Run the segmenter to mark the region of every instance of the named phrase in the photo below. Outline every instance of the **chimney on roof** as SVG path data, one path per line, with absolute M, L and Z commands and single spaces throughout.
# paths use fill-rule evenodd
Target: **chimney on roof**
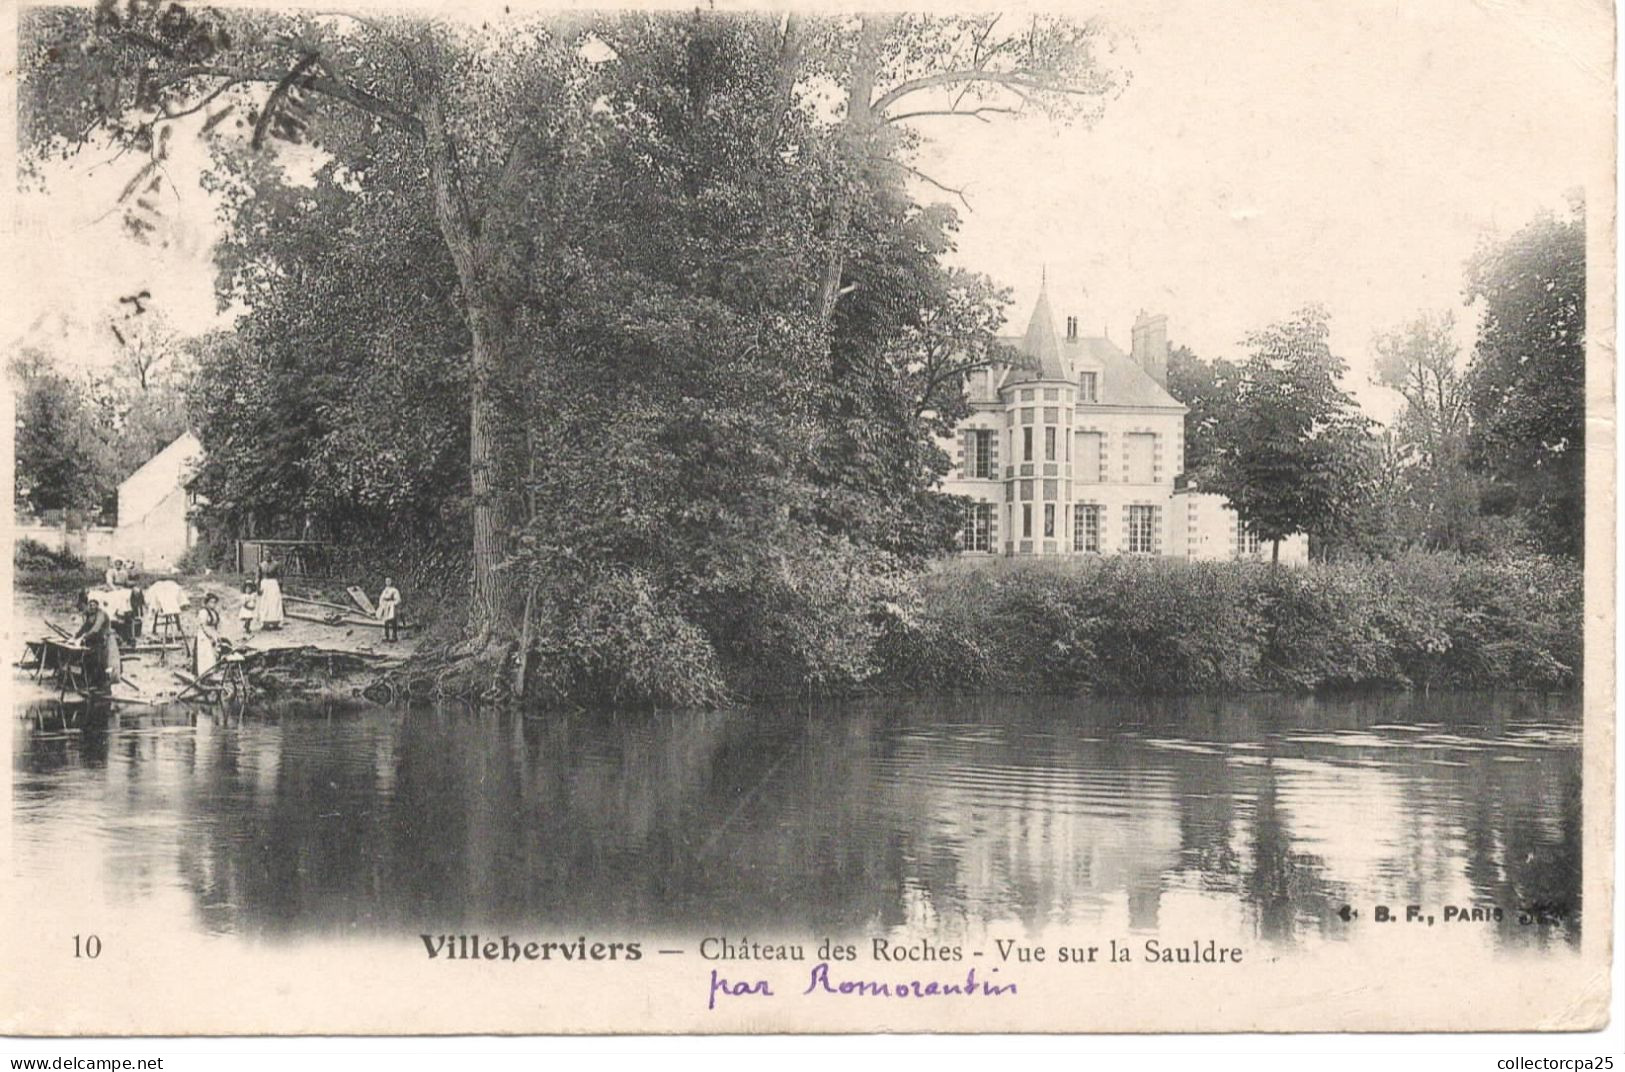
M 1148 315 L 1143 309 L 1137 316 L 1132 329 L 1131 353 L 1134 360 L 1161 386 L 1166 388 L 1169 350 L 1167 331 L 1167 317 L 1163 315 Z
M 1078 337 L 1078 326 L 1079 322 L 1077 316 L 1068 316 L 1066 320 L 1066 337 L 1068 341 L 1075 341 Z

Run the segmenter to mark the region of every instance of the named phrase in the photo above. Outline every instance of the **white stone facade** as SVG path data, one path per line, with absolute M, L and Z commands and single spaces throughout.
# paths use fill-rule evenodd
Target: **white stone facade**
M 1165 390 L 1168 349 L 1165 317 L 1141 315 L 1134 326 L 1132 354 L 1126 354 L 1106 337 L 1078 337 L 1076 318 L 1068 318 L 1065 338 L 1057 338 L 1047 297 L 1041 294 L 1024 337 L 1010 340 L 1031 363 L 973 374 L 969 389 L 973 410 L 947 446 L 956 464 L 943 490 L 972 499 L 961 540 L 965 555 L 1059 555 L 1120 553 L 1211 560 L 1269 556 L 1272 548 L 1248 537 L 1223 497 L 1175 488 L 1183 469 L 1185 408 Z M 1300 535 L 1282 542 L 1282 562 L 1307 561 L 1307 539 Z

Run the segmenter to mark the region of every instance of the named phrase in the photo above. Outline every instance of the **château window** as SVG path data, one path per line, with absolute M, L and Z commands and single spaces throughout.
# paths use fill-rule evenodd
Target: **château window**
M 1022 508 L 1023 518 L 1023 539 L 1032 539 L 1033 519 L 1032 507 L 1030 503 L 1025 503 Z
M 1153 483 L 1155 478 L 1155 435 L 1148 433 L 1130 433 L 1124 437 L 1127 465 L 1127 479 L 1129 483 L 1144 484 Z
M 1077 504 L 1074 509 L 1075 519 L 1075 536 L 1078 550 L 1091 553 L 1099 553 L 1101 549 L 1101 518 L 1102 507 L 1097 504 Z
M 1242 557 L 1253 557 L 1259 555 L 1261 548 L 1261 540 L 1256 531 L 1250 525 L 1242 524 L 1238 526 L 1237 541 L 1237 554 Z
M 1080 373 L 1079 401 L 1093 403 L 1098 401 L 1097 392 L 1097 373 L 1091 371 Z
M 1057 460 L 1056 448 L 1057 430 L 1054 426 L 1049 426 L 1044 429 L 1045 435 L 1045 461 L 1053 461 Z
M 1056 505 L 1052 502 L 1046 502 L 1044 505 L 1044 537 L 1047 539 L 1054 539 L 1055 533 Z
M 994 433 L 989 430 L 973 430 L 972 435 L 971 477 L 985 479 L 993 476 L 991 459 Z
M 975 502 L 967 505 L 963 537 L 963 546 L 966 551 L 986 552 L 991 550 L 991 529 L 993 505 L 985 502 Z
M 1155 547 L 1157 507 L 1145 505 L 1133 505 L 1128 508 L 1128 552 L 1132 554 L 1153 554 Z
M 1023 462 L 1032 462 L 1034 453 L 1034 444 L 1033 429 L 1031 426 L 1023 427 Z
M 1075 474 L 1078 481 L 1091 483 L 1100 482 L 1103 445 L 1104 436 L 1098 432 L 1083 432 L 1078 437 L 1078 450 Z

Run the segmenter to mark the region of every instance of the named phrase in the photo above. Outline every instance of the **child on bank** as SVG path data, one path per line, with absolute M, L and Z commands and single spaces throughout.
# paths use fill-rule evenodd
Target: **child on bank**
M 383 626 L 383 640 L 390 643 L 397 642 L 399 638 L 398 625 L 398 618 L 401 595 L 398 589 L 394 586 L 392 578 L 385 577 L 384 586 L 379 596 L 377 606 L 377 616 Z
M 256 587 L 253 581 L 245 581 L 242 590 L 243 594 L 241 606 L 238 615 L 239 622 L 242 627 L 245 636 L 251 636 L 253 632 L 253 625 L 256 613 L 257 604 Z

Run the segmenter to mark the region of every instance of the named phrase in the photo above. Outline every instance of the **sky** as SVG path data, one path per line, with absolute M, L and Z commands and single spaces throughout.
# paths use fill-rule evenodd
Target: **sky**
M 1313 300 L 1329 307 L 1335 349 L 1350 361 L 1357 387 L 1368 376 L 1372 337 L 1424 309 L 1457 309 L 1461 340 L 1470 349 L 1476 312 L 1462 308 L 1463 266 L 1485 236 L 1511 233 L 1544 208 L 1562 209 L 1567 191 L 1613 178 L 1612 16 L 1607 5 L 1554 0 L 1543 4 L 1376 3 L 1149 3 L 1110 18 L 1122 41 L 1110 58 L 1130 72 L 1129 84 L 1092 128 L 1059 126 L 1034 119 L 998 124 L 933 119 L 936 141 L 921 169 L 967 193 L 958 260 L 1015 288 L 1011 321 L 1023 327 L 1044 273 L 1057 319 L 1077 314 L 1087 334 L 1107 333 L 1125 347 L 1138 309 L 1168 314 L 1170 338 L 1206 357 L 1240 355 L 1242 337 Z
M 966 192 L 956 262 L 1014 288 L 1011 329 L 1023 328 L 1043 275 L 1058 319 L 1078 314 L 1087 334 L 1105 333 L 1124 345 L 1138 309 L 1168 314 L 1170 337 L 1204 356 L 1240 356 L 1243 336 L 1314 300 L 1332 312 L 1334 346 L 1352 365 L 1351 383 L 1377 415 L 1392 400 L 1366 389 L 1372 336 L 1423 310 L 1456 309 L 1463 350 L 1470 349 L 1476 313 L 1462 308 L 1463 265 L 1485 237 L 1510 234 L 1543 208 L 1561 209 L 1568 191 L 1612 181 L 1612 10 L 1601 0 L 1400 3 L 1359 0 L 1266 0 L 1244 4 L 1145 0 L 1102 12 L 1114 46 L 1108 60 L 1128 75 L 1126 87 L 1094 125 L 1062 125 L 1037 116 L 983 123 L 960 119 L 922 120 L 921 170 Z M 27 335 L 55 335 L 92 363 L 113 352 L 106 321 L 125 312 L 115 297 L 148 288 L 155 307 L 183 332 L 217 324 L 209 248 L 218 232 L 212 203 L 196 182 L 203 147 L 185 134 L 176 138 L 165 202 L 170 223 L 156 245 L 131 242 L 108 207 L 132 169 L 93 151 L 52 172 L 48 189 L 19 198 L 20 290 L 12 321 Z

